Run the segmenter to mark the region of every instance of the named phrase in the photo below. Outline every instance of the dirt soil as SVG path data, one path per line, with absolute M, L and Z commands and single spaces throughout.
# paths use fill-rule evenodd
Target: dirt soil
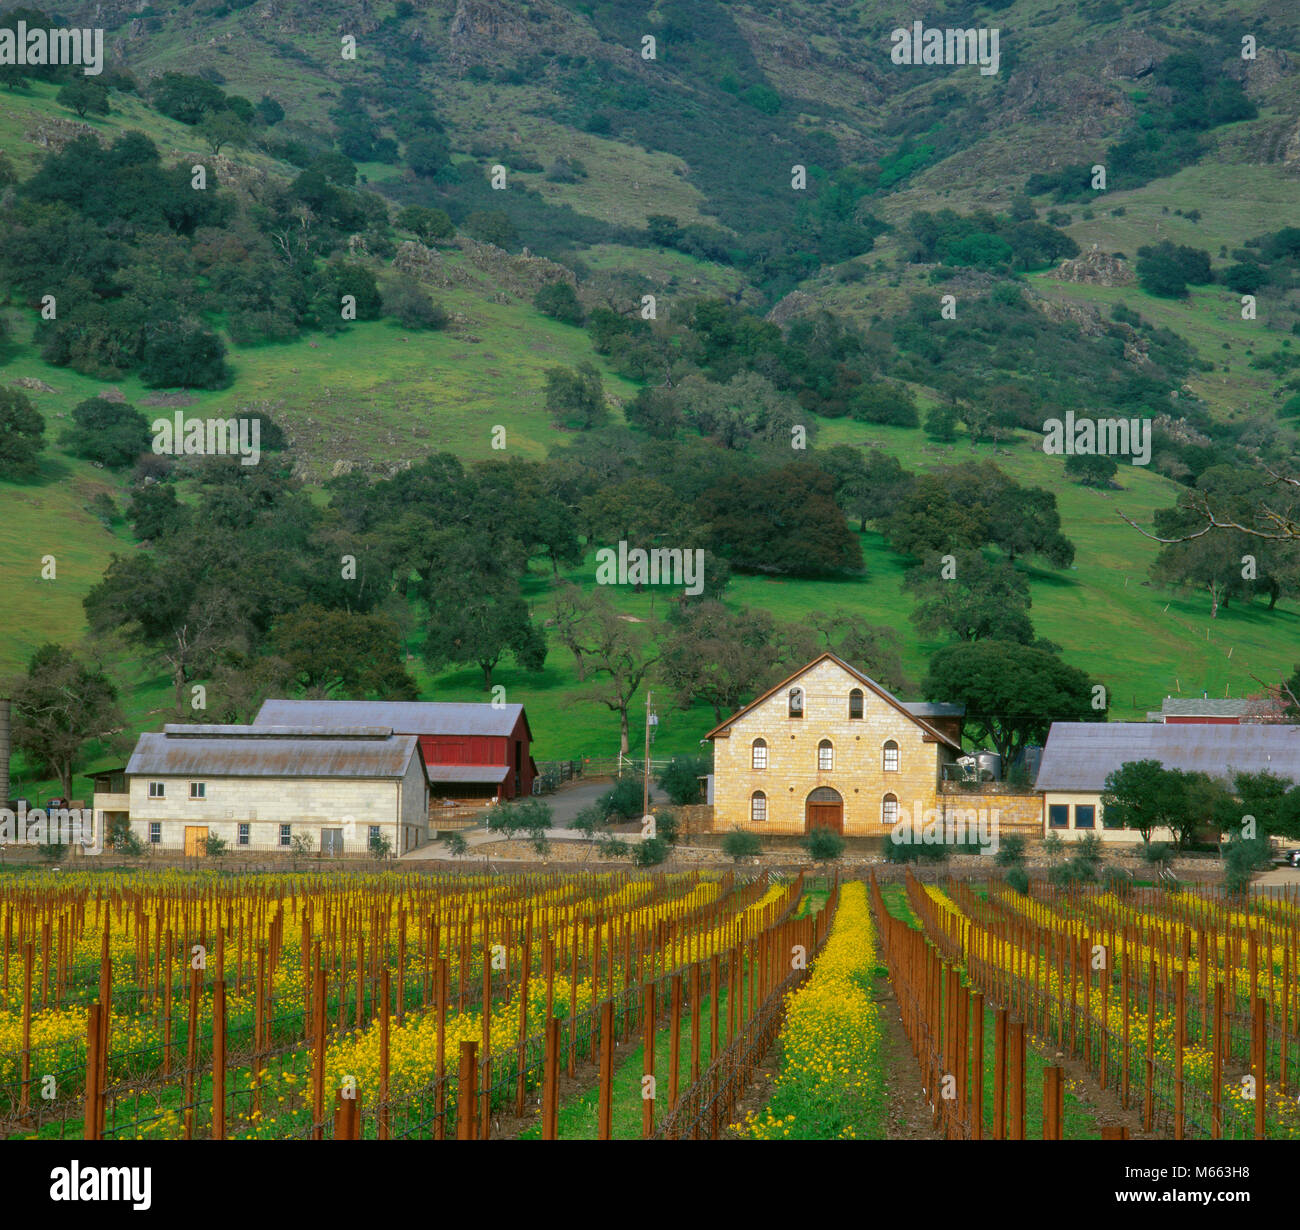
M 933 1140 L 942 1138 L 935 1128 L 933 1113 L 922 1090 L 921 1073 L 903 1028 L 895 994 L 891 983 L 882 979 L 879 984 L 881 992 L 875 997 L 884 1029 L 881 1051 L 887 1103 L 886 1139 Z

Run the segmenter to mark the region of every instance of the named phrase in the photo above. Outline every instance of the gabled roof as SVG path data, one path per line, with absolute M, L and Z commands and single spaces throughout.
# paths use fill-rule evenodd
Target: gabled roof
M 1204 772 L 1224 780 L 1240 772 L 1266 771 L 1300 782 L 1300 726 L 1257 724 L 1241 725 L 1175 724 L 1136 722 L 1056 723 L 1052 723 L 1035 782 L 1035 790 L 1057 792 L 1100 792 L 1108 775 L 1126 762 L 1148 759 L 1158 760 L 1167 768 Z
M 458 702 L 268 699 L 262 705 L 254 721 L 255 726 L 286 725 L 330 730 L 360 726 L 385 726 L 399 733 L 432 736 L 509 736 L 523 713 L 523 705 L 515 704 L 497 707 L 487 702 Z M 525 716 L 524 721 L 531 742 L 532 736 Z
M 838 666 L 925 731 L 932 741 L 940 742 L 960 752 L 960 744 L 930 724 L 878 684 L 845 662 L 832 652 L 826 651 L 800 669 L 762 694 L 710 731 L 704 738 L 726 737 L 729 733 L 728 727 L 761 704 L 823 662 L 829 660 Z
M 142 733 L 125 769 L 127 776 L 158 775 L 187 775 L 197 777 L 317 778 L 356 778 L 401 779 L 407 772 L 413 757 L 421 757 L 418 740 L 414 735 L 394 735 L 390 729 L 350 729 L 343 733 L 296 728 L 276 727 L 194 725 L 165 727 L 163 732 Z
M 1188 698 L 1166 697 L 1162 703 L 1161 714 L 1167 716 L 1229 717 L 1247 715 L 1259 703 L 1243 698 Z

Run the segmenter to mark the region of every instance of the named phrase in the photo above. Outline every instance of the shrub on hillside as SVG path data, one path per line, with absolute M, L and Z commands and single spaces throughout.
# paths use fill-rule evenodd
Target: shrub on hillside
M 441 306 L 437 305 L 414 279 L 402 277 L 395 280 L 385 291 L 383 297 L 383 313 L 395 319 L 405 328 L 412 329 L 441 330 L 445 328 L 449 320 L 448 314 Z
M 61 442 L 72 455 L 89 460 L 98 461 L 112 469 L 133 464 L 141 453 L 148 451 L 151 439 L 149 423 L 143 413 L 127 403 L 110 401 L 100 396 L 80 402 L 72 412 L 73 425 L 62 434 Z
M 42 448 L 45 426 L 43 418 L 24 394 L 14 389 L 0 388 L 0 477 L 13 478 L 34 473 L 37 468 L 37 459 Z
M 573 286 L 566 281 L 555 281 L 544 286 L 535 294 L 533 302 L 535 307 L 543 313 L 562 322 L 578 326 L 583 322 L 584 313 Z

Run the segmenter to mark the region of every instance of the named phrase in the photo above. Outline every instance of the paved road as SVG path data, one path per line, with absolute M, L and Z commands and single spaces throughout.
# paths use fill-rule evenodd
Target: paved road
M 586 841 L 585 837 L 569 828 L 569 822 L 611 788 L 611 782 L 607 779 L 579 782 L 563 787 L 543 800 L 551 806 L 554 827 L 545 832 L 550 841 Z M 427 844 L 401 856 L 403 860 L 444 859 L 451 856 L 444 840 Z M 470 848 L 504 839 L 499 834 L 487 832 L 485 828 L 464 830 L 464 836 Z M 651 806 L 666 802 L 666 797 L 651 784 Z M 640 840 L 639 834 L 612 834 L 621 840 L 630 841 Z
M 586 781 L 568 785 L 549 796 L 544 796 L 544 801 L 551 806 L 555 829 L 565 829 L 581 810 L 593 803 L 611 789 L 612 781 L 606 780 Z M 652 806 L 668 802 L 652 781 L 650 797 Z
M 1300 885 L 1300 868 L 1279 867 L 1270 870 L 1258 876 L 1252 884 L 1252 888 L 1292 885 Z

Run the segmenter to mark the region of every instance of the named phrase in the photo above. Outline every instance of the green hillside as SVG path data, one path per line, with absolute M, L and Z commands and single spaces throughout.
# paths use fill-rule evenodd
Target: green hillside
M 1075 559 L 1064 569 L 1021 556 L 1035 632 L 1109 690 L 1112 719 L 1140 719 L 1167 694 L 1247 696 L 1287 675 L 1300 655 L 1300 586 L 1276 602 L 1233 600 L 1212 619 L 1207 593 L 1152 583 L 1158 544 L 1133 529 L 1174 504 L 1213 461 L 1297 471 L 1297 419 L 1283 408 L 1300 393 L 1300 281 L 1291 258 L 1263 259 L 1260 240 L 1300 226 L 1300 16 L 1271 0 L 1126 6 L 1098 0 L 1067 8 L 1031 1 L 931 12 L 926 21 L 1001 26 L 1004 67 L 992 78 L 968 68 L 926 72 L 889 63 L 891 16 L 879 6 L 614 0 L 532 5 L 505 0 L 433 0 L 425 5 L 332 3 L 273 16 L 259 4 L 213 3 L 137 13 L 121 3 L 67 5 L 68 20 L 105 23 L 111 111 L 79 117 L 59 97 L 63 80 L 6 81 L 0 89 L 0 206 L 9 225 L 46 217 L 31 183 L 79 135 L 110 143 L 143 132 L 167 168 L 202 163 L 215 176 L 221 207 L 160 241 L 137 219 L 95 220 L 132 279 L 193 265 L 174 315 L 198 318 L 224 346 L 229 381 L 158 383 L 135 359 L 112 371 L 52 348 L 22 254 L 0 248 L 0 387 L 21 389 L 47 424 L 36 472 L 0 482 L 0 583 L 20 600 L 0 639 L 0 672 L 10 676 L 51 639 L 102 662 L 118 685 L 128 728 L 92 762 L 117 763 L 132 734 L 171 716 L 172 684 L 160 660 L 117 636 L 90 637 L 82 602 L 117 555 L 147 554 L 124 515 L 142 476 L 72 456 L 59 439 L 77 405 L 106 391 L 152 417 L 268 415 L 288 437 L 287 467 L 324 508 L 346 474 L 377 482 L 436 452 L 478 463 L 511 456 L 539 463 L 585 436 L 547 411 L 547 371 L 595 365 L 610 409 L 610 452 L 642 389 L 688 390 L 757 369 L 812 429 L 815 448 L 879 449 L 916 474 L 969 459 L 990 460 L 1019 484 L 1052 492 Z M 921 421 L 935 406 L 988 410 L 995 430 L 976 439 L 964 423 L 946 444 L 924 430 L 830 412 L 833 361 L 815 379 L 731 352 L 699 353 L 698 301 L 817 337 L 829 314 L 863 343 L 834 362 L 914 396 Z M 914 562 L 850 518 L 866 566 L 860 576 L 732 575 L 724 600 L 797 625 L 811 611 L 841 607 L 897 632 L 904 671 L 915 690 L 941 641 L 917 634 L 903 577 Z M 529 709 L 539 759 L 616 752 L 619 720 L 578 679 L 570 653 L 552 639 L 544 669 L 528 672 L 507 653 L 493 677 Z M 1059 408 L 1171 421 L 1151 468 L 1121 462 L 1113 488 L 1083 487 L 1043 451 L 1034 423 Z M 1007 334 L 968 371 L 946 366 L 940 324 L 917 324 L 930 297 L 954 292 L 962 325 L 991 309 L 999 289 L 1015 288 L 1057 383 L 1047 384 L 1031 347 Z M 443 328 L 407 327 L 386 306 L 342 327 L 319 316 L 333 281 L 358 268 L 384 293 L 412 282 L 446 314 Z M 253 104 L 276 102 L 214 154 L 203 120 L 191 123 L 161 113 L 164 72 Z M 249 326 L 222 277 L 251 297 L 280 238 L 303 302 L 278 341 Z M 1123 277 L 1066 280 L 1055 257 L 1000 256 L 1017 208 L 1061 251 L 1122 257 Z M 1211 278 L 1174 297 L 1150 293 L 1135 276 L 1140 250 L 1167 242 L 1207 253 Z M 474 665 L 430 672 L 421 656 L 427 609 L 411 597 L 403 644 L 422 697 L 475 699 L 484 693 Z M 520 587 L 539 627 L 550 618 L 559 576 L 595 588 L 594 541 L 580 564 L 557 569 L 534 557 Z M 1167 121 L 1191 106 L 1160 65 L 1192 55 L 1224 90 L 1224 115 Z M 1113 186 L 1091 197 L 1026 191 L 1032 177 L 1110 161 Z M 658 300 L 653 360 L 609 342 L 600 322 L 637 321 L 645 294 Z M 655 752 L 696 751 L 713 711 L 665 712 Z M 976 233 L 973 247 L 942 241 L 922 260 L 923 216 L 946 210 Z M 1244 320 L 1228 276 L 1247 258 L 1266 264 L 1256 320 Z M 571 279 L 586 323 L 566 323 L 538 309 L 535 293 Z M 668 592 L 616 590 L 612 601 L 631 620 L 665 618 Z M 424 244 L 398 212 L 410 205 L 445 211 L 455 232 Z M 1168 122 L 1183 161 L 1169 164 L 1124 145 Z M 1123 350 L 1116 330 L 1133 315 L 1153 359 Z M 739 450 L 757 474 L 776 463 L 761 434 Z M 175 486 L 183 504 L 198 500 L 194 477 L 182 469 Z M 1255 61 L 1235 56 L 1242 30 L 1260 41 Z M 792 165 L 807 167 L 809 190 L 791 189 Z M 998 411 L 1020 397 L 1027 408 L 1018 421 Z M 656 35 L 656 59 L 639 54 L 643 34 Z M 339 55 L 345 34 L 357 37 L 356 60 Z M 55 557 L 57 578 L 41 579 L 43 556 Z M 489 185 L 499 163 L 508 187 Z

